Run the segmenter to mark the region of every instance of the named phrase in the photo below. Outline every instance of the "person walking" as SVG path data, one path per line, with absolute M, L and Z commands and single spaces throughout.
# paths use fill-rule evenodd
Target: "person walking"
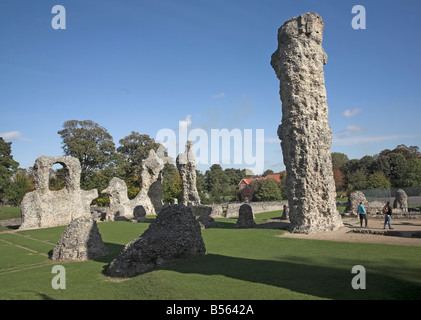
M 367 216 L 366 211 L 361 201 L 358 207 L 357 206 L 357 211 L 359 215 L 360 223 L 360 225 L 362 228 L 363 220 L 365 220 L 365 227 L 367 227 Z
M 388 224 L 389 228 L 389 229 L 393 229 L 391 225 L 391 221 L 392 209 L 390 205 L 390 204 L 389 200 L 386 205 L 383 208 L 382 213 L 383 213 L 385 217 L 384 224 L 384 228 L 382 229 L 386 229 L 386 224 Z

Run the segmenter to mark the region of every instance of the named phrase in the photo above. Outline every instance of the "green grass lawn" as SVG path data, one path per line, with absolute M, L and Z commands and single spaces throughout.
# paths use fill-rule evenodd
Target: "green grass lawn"
M 110 222 L 97 223 L 105 244 L 113 252 L 107 256 L 84 262 L 58 263 L 50 261 L 47 255 L 54 247 L 65 227 L 20 231 L 13 233 L 0 233 L 0 299 L 190 299 L 240 300 L 261 299 L 421 299 L 421 248 L 417 247 L 291 239 L 278 237 L 285 231 L 273 229 L 233 229 L 236 219 L 218 219 L 220 227 L 201 231 L 208 251 L 206 256 L 127 279 L 107 278 L 102 272 L 105 266 L 120 253 L 125 244 L 142 234 L 148 227 L 149 223 Z M 350 284 L 355 275 L 350 272 L 354 265 L 362 265 L 366 268 L 367 290 L 354 290 Z M 51 283 L 54 276 L 50 271 L 55 264 L 64 265 L 66 272 L 66 289 L 53 290 Z M 280 211 L 256 215 L 256 222 L 260 223 L 265 219 L 282 215 Z
M 19 207 L 6 207 L 0 206 L 0 220 L 6 220 L 10 219 L 21 218 L 21 214 L 20 209 Z

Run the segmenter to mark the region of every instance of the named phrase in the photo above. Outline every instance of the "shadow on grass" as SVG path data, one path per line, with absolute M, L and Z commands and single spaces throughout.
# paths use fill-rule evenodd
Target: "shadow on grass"
M 215 254 L 208 254 L 195 260 L 165 268 L 165 269 L 188 274 L 221 275 L 230 278 L 284 288 L 289 290 L 322 298 L 337 299 L 418 299 L 421 295 L 421 284 L 393 277 L 385 272 L 367 273 L 366 278 L 367 288 L 363 290 L 353 290 L 351 282 L 356 275 L 350 272 L 356 261 L 341 261 L 342 265 L 349 265 L 349 270 L 344 267 L 325 267 L 299 263 L 278 261 L 246 259 Z M 415 271 L 419 273 L 420 269 Z
M 99 257 L 93 258 L 92 260 L 103 263 L 107 263 L 107 265 L 114 259 L 118 256 L 125 246 L 126 245 L 123 245 L 111 243 L 104 242 L 104 244 L 110 252 L 109 254 Z
M 421 298 L 421 284 L 417 275 L 421 274 L 421 268 L 417 266 L 399 271 L 391 261 L 380 264 L 366 265 L 366 278 L 367 288 L 363 290 L 356 290 L 352 288 L 351 281 L 357 275 L 351 273 L 352 267 L 357 264 L 354 259 L 331 261 L 329 268 L 325 266 L 313 265 L 311 260 L 294 257 L 287 257 L 289 261 L 262 260 L 234 257 L 216 254 L 208 254 L 190 261 L 168 266 L 161 269 L 188 274 L 199 274 L 207 276 L 214 275 L 219 275 L 234 279 L 273 286 L 321 298 L 345 300 L 346 299 L 383 299 L 390 300 L 403 299 L 408 300 Z M 112 252 L 108 255 L 96 258 L 94 260 L 105 264 L 103 273 L 113 259 L 117 257 L 125 245 L 110 243 L 105 243 L 106 247 Z M 401 276 L 403 271 L 408 275 L 405 279 Z M 406 279 L 415 279 L 410 281 Z

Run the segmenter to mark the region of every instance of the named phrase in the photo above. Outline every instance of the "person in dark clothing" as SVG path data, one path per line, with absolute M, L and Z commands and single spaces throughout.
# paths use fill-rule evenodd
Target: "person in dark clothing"
M 384 229 L 386 229 L 386 224 L 388 224 L 389 228 L 389 229 L 393 229 L 391 225 L 391 221 L 392 209 L 390 205 L 390 202 L 386 202 L 388 203 L 383 207 L 382 213 L 383 213 L 385 217 L 384 224 Z

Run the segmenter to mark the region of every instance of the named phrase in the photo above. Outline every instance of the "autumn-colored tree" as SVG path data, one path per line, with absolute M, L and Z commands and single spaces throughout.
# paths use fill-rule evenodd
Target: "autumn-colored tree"
M 345 190 L 346 183 L 345 179 L 345 175 L 343 173 L 340 169 L 334 169 L 333 172 L 336 189 L 336 192 Z

